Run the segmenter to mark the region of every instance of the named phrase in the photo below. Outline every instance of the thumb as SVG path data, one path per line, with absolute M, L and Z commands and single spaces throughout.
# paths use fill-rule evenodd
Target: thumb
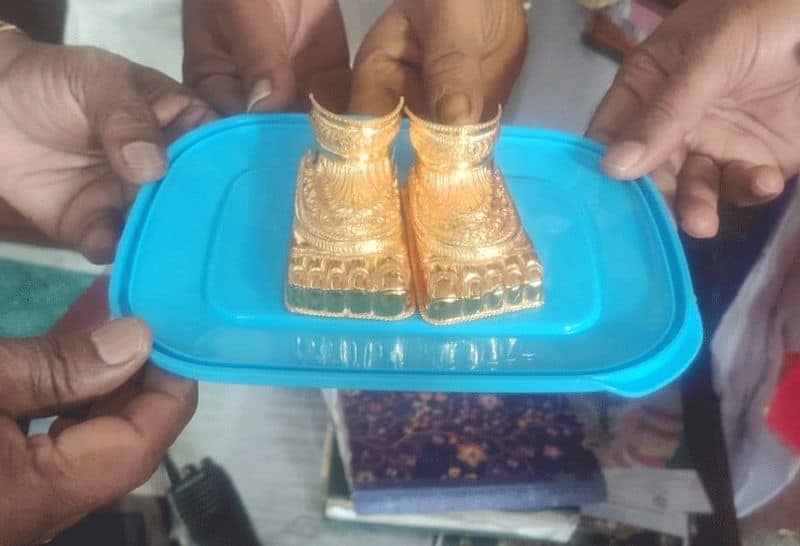
M 426 58 L 423 68 L 423 76 L 428 104 L 431 114 L 437 122 L 447 124 L 467 124 L 479 122 L 484 108 L 484 95 L 480 92 L 481 68 L 479 58 L 460 52 L 448 52 L 441 50 L 433 50 Z
M 408 38 L 411 33 L 408 20 L 402 11 L 393 6 L 386 10 L 375 23 L 364 38 L 355 57 L 349 107 L 351 113 L 359 115 L 381 116 L 395 108 L 402 96 L 407 105 L 421 114 L 424 102 L 422 97 L 419 71 L 412 68 L 414 61 L 420 62 L 408 51 L 415 49 L 410 47 Z
M 124 59 L 103 53 L 93 70 L 81 70 L 84 101 L 83 106 L 94 133 L 100 142 L 114 171 L 127 182 L 142 184 L 160 179 L 166 171 L 167 163 L 164 138 L 159 124 L 142 90 L 138 88 L 134 80 L 136 66 Z
M 290 53 L 284 15 L 280 7 L 274 1 L 240 2 L 236 9 L 231 9 L 226 19 L 225 33 L 230 37 L 233 58 L 241 77 L 243 91 L 247 99 L 247 111 L 272 111 L 286 108 L 294 101 L 296 90 L 295 76 Z M 265 31 L 265 22 L 272 22 L 269 29 Z
M 444 3 L 436 17 L 442 24 L 431 23 L 423 48 L 422 73 L 428 105 L 431 114 L 439 123 L 452 124 L 463 124 L 474 123 L 480 120 L 484 108 L 483 81 L 480 42 L 475 29 L 481 27 L 470 19 L 473 10 L 458 9 L 457 4 Z
M 688 136 L 699 122 L 712 102 L 721 94 L 724 78 L 719 75 L 720 63 L 709 61 L 709 55 L 704 55 L 692 60 L 669 75 L 660 90 L 645 104 L 640 116 L 629 121 L 630 125 L 623 130 L 620 139 L 610 146 L 603 162 L 604 169 L 613 177 L 623 179 L 634 179 L 647 174 L 668 160 L 671 154 L 684 145 Z M 627 82 L 635 82 L 640 78 L 648 78 L 653 62 L 648 54 L 637 54 L 623 67 L 613 86 L 625 86 Z
M 144 323 L 136 319 L 128 318 L 107 323 L 91 331 L 83 333 L 18 340 L 0 340 L 1 367 L 0 372 L 0 412 L 16 417 L 52 414 L 109 393 L 124 383 L 142 366 L 148 357 L 152 341 L 150 331 Z

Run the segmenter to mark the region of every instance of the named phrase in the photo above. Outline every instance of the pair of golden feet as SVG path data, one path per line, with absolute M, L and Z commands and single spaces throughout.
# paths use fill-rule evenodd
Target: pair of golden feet
M 450 324 L 539 306 L 543 303 L 541 263 L 524 229 L 501 173 L 492 160 L 500 129 L 499 115 L 488 123 L 462 126 L 446 126 L 422 120 L 410 113 L 410 140 L 417 155 L 406 186 L 401 192 L 391 150 L 401 125 L 402 99 L 395 110 L 380 118 L 339 116 L 324 109 L 312 98 L 311 122 L 318 147 L 302 159 L 298 174 L 293 231 L 285 296 L 287 307 L 294 312 L 315 315 L 390 320 L 404 319 L 415 312 L 415 299 L 423 319 L 435 324 Z

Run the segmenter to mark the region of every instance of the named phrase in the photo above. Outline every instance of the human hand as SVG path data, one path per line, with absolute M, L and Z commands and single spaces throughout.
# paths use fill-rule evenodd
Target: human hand
M 391 110 L 403 95 L 411 111 L 444 123 L 465 124 L 496 115 L 498 106 L 507 100 L 521 69 L 527 42 L 527 22 L 524 9 L 518 0 L 395 0 L 367 34 L 356 56 L 350 105 L 350 111 L 360 114 L 381 115 Z
M 120 57 L 94 49 L 48 45 L 34 42 L 18 32 L 0 32 L 0 197 L 55 241 L 79 250 L 95 262 L 107 262 L 113 258 L 124 215 L 140 184 L 155 181 L 164 175 L 167 165 L 165 146 L 169 140 L 212 117 L 211 110 L 177 83 L 155 71 L 132 63 Z
M 327 108 L 336 111 L 346 108 L 350 76 L 348 48 L 344 25 L 337 0 L 184 0 L 184 82 L 195 89 L 221 113 L 227 115 L 251 111 L 268 111 L 308 108 L 308 96 L 311 92 Z
M 651 172 L 669 201 L 673 201 L 680 226 L 694 237 L 713 237 L 719 229 L 717 206 L 719 197 L 739 205 L 754 205 L 773 199 L 783 191 L 784 181 L 800 171 L 800 66 L 798 60 L 800 4 L 795 0 L 762 0 L 758 2 L 710 0 L 683 3 L 625 63 L 592 120 L 587 134 L 611 145 L 604 160 L 604 169 L 613 177 L 630 180 Z
M 188 422 L 197 404 L 197 383 L 175 377 L 149 366 L 141 369 L 149 353 L 152 338 L 146 326 L 136 319 L 121 319 L 83 333 L 22 340 L 0 340 L 0 491 L 0 545 L 11 546 L 37 544 L 49 539 L 90 512 L 115 500 L 146 481 L 158 466 L 165 452 Z M 49 433 L 26 437 L 15 423 L 15 419 L 58 414 L 78 407 L 88 407 L 85 421 L 59 417 L 51 427 Z

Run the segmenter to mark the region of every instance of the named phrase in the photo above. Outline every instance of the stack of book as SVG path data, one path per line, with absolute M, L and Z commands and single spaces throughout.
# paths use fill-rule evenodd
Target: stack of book
M 688 544 L 692 514 L 710 512 L 711 507 L 697 475 L 682 448 L 682 418 L 680 393 L 672 387 L 646 399 L 628 400 L 606 395 L 483 395 L 424 393 L 332 392 L 325 393 L 333 417 L 323 468 L 329 488 L 325 509 L 327 518 L 355 523 L 423 528 L 441 532 L 442 545 L 482 544 L 476 536 L 490 544 L 518 544 L 499 540 L 526 540 L 518 545 L 558 543 L 587 544 L 602 534 L 618 537 L 616 544 L 628 544 L 619 536 L 638 537 L 630 544 Z

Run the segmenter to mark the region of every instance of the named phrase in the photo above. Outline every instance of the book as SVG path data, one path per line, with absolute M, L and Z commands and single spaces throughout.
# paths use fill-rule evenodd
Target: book
M 712 513 L 709 500 L 684 446 L 681 391 L 674 384 L 651 396 L 634 400 L 603 394 L 555 396 L 380 393 L 327 393 L 355 507 L 360 514 L 480 509 L 525 510 L 606 503 L 638 513 L 643 519 L 669 521 L 674 533 L 684 513 Z M 547 423 L 560 423 L 569 436 L 569 442 L 559 447 L 542 443 L 547 437 Z M 599 461 L 604 484 L 602 499 L 591 476 L 592 461 Z M 537 489 L 541 496 L 552 495 L 548 502 L 534 502 L 514 492 Z M 543 463 L 538 459 L 525 460 L 525 454 L 555 452 L 562 456 Z M 505 457 L 519 468 L 519 459 L 529 466 L 521 472 L 510 472 L 501 464 Z M 497 484 L 496 497 L 476 495 L 485 484 Z M 554 493 L 561 483 L 578 482 L 578 490 L 572 485 Z M 530 430 L 519 432 L 519 425 L 531 425 Z M 569 479 L 548 481 L 554 474 Z M 500 494 L 510 495 L 504 502 L 497 502 Z
M 582 516 L 613 523 L 680 539 L 688 543 L 691 515 L 685 512 L 671 511 L 657 511 L 644 508 L 634 508 L 614 504 L 610 501 L 581 507 L 580 511 Z
M 355 524 L 376 525 L 422 529 L 440 532 L 464 533 L 518 538 L 547 540 L 556 543 L 563 543 L 569 540 L 577 528 L 580 518 L 578 511 L 574 509 L 551 510 L 532 512 L 506 512 L 489 510 L 424 514 L 404 514 L 362 515 L 357 513 L 352 503 L 341 457 L 338 448 L 332 438 L 334 432 L 330 429 L 323 454 L 323 478 L 327 484 L 327 493 L 324 508 L 324 516 L 330 520 Z
M 685 448 L 683 433 L 682 397 L 677 385 L 672 385 L 653 395 L 638 399 L 627 399 L 606 394 L 570 395 L 561 397 L 560 412 L 572 415 L 579 426 L 583 447 L 593 453 L 599 462 L 606 483 L 607 497 L 602 501 L 583 504 L 580 508 L 581 516 L 638 529 L 644 537 L 665 537 L 688 542 L 691 514 L 696 513 L 711 513 L 710 503 Z M 464 518 L 463 512 L 449 513 L 364 515 L 357 512 L 349 493 L 347 472 L 342 471 L 338 493 L 329 495 L 325 510 L 328 518 L 357 523 L 377 523 L 443 530 L 465 535 L 473 533 L 490 533 L 494 536 L 555 541 L 555 537 L 535 536 L 536 529 L 529 525 L 542 520 L 524 520 L 528 513 L 483 510 L 480 518 L 497 527 L 496 531 L 470 525 L 475 518 Z M 333 412 L 337 438 L 336 445 L 348 449 L 349 436 L 338 392 L 328 392 L 326 397 Z M 494 408 L 497 403 L 494 395 L 441 395 L 437 397 L 442 400 L 448 397 L 480 396 L 487 407 Z M 555 520 L 548 517 L 541 532 L 549 533 Z M 524 527 L 525 535 L 515 534 L 515 527 Z M 556 511 L 538 512 L 537 518 Z M 496 395 L 504 402 L 509 395 Z M 575 517 L 575 510 L 562 511 Z M 438 396 L 425 394 L 422 399 Z M 558 538 L 563 542 L 565 532 Z M 380 412 L 377 406 L 371 410 Z
M 682 546 L 686 544 L 682 539 L 638 528 L 590 518 L 583 518 L 578 529 L 574 535 L 566 544 L 573 546 Z M 451 534 L 440 534 L 434 539 L 433 546 L 554 546 L 553 542 L 542 540 L 509 539 L 494 537 L 480 537 Z
M 637 529 L 641 533 L 648 532 L 683 540 L 687 544 L 690 528 L 690 516 L 683 512 L 658 511 L 615 505 L 609 501 L 583 506 L 580 510 L 572 509 L 548 510 L 531 512 L 477 511 L 436 513 L 430 514 L 400 514 L 362 515 L 357 513 L 352 503 L 341 457 L 330 427 L 328 432 L 323 453 L 322 477 L 327 486 L 324 514 L 327 519 L 352 524 L 420 529 L 452 534 L 463 538 L 469 536 L 493 537 L 497 539 L 519 539 L 543 541 L 547 544 L 560 544 L 569 543 L 579 530 L 582 521 L 585 535 L 586 521 L 604 521 L 606 527 L 619 527 L 623 529 Z
M 402 393 L 357 391 L 336 393 L 334 408 L 337 436 L 355 509 L 361 515 L 481 510 L 521 511 L 574 506 L 605 500 L 606 490 L 597 457 L 584 444 L 582 428 L 565 396 L 483 395 L 431 393 Z

